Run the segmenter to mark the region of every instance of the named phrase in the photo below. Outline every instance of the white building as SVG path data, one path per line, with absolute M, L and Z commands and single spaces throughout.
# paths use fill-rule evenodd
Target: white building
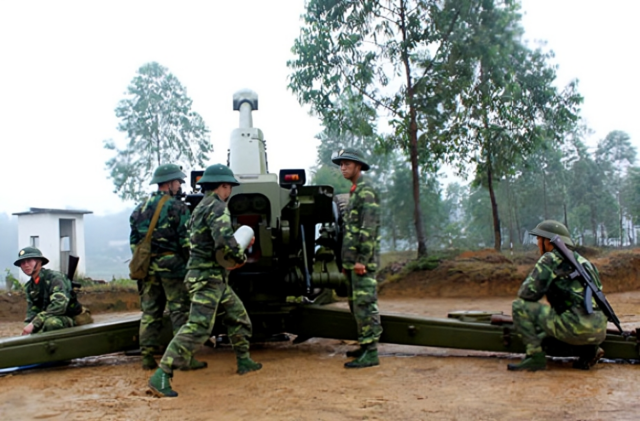
M 18 216 L 18 245 L 19 249 L 29 246 L 37 247 L 49 261 L 47 268 L 67 273 L 69 254 L 80 258 L 77 269 L 75 274 L 86 274 L 84 215 L 93 213 L 85 210 L 70 210 L 35 208 L 29 208 L 31 210 L 12 214 Z M 25 282 L 29 279 L 20 271 L 20 280 Z

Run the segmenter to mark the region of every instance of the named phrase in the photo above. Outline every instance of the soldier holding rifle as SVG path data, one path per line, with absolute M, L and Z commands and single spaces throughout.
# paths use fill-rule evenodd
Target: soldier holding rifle
M 605 340 L 608 316 L 615 323 L 617 319 L 601 292 L 602 286 L 597 268 L 585 258 L 572 250 L 574 245 L 565 226 L 559 222 L 546 219 L 529 232 L 537 237 L 541 258 L 521 286 L 517 298 L 513 303 L 513 322 L 526 347 L 526 357 L 521 363 L 508 365 L 508 369 L 514 371 L 524 370 L 529 371 L 546 369 L 546 358 L 542 348 L 542 342 L 545 337 L 549 336 L 576 347 L 579 351 L 578 360 L 573 364 L 574 368 L 588 370 L 604 355 L 604 351 L 598 346 Z M 538 302 L 546 295 L 549 305 Z M 590 288 L 584 277 L 592 284 Z

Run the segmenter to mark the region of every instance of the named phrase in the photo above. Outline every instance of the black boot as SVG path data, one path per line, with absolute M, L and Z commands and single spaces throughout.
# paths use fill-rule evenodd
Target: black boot
M 346 352 L 346 356 L 350 358 L 358 358 L 363 355 L 364 351 L 365 353 L 365 349 L 364 347 L 360 347 L 354 350 L 350 350 Z
M 582 347 L 578 360 L 575 361 L 572 366 L 574 369 L 588 370 L 592 367 L 597 364 L 599 360 L 603 357 L 605 353 L 603 349 L 596 345 L 587 345 Z
M 377 349 L 377 345 L 378 344 L 374 343 L 363 346 L 359 349 L 363 352 L 354 360 L 346 363 L 344 365 L 345 368 L 363 368 L 375 366 L 379 366 L 379 361 Z

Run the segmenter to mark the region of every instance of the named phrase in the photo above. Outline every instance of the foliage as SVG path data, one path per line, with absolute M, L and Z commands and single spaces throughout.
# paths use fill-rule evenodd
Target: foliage
M 11 273 L 10 269 L 5 269 L 6 276 L 6 280 L 10 283 L 12 292 L 13 291 L 20 292 L 24 292 L 24 285 Z
M 187 95 L 186 90 L 174 75 L 155 61 L 142 66 L 127 89 L 127 97 L 119 102 L 115 112 L 120 121 L 117 129 L 127 135 L 128 143 L 124 149 L 118 149 L 113 140 L 107 140 L 104 145 L 106 149 L 115 151 L 115 155 L 105 163 L 115 187 L 114 193 L 124 200 L 140 200 L 146 195 L 142 185 L 147 185 L 156 167 L 162 164 L 172 163 L 190 167 L 204 167 L 209 154 L 213 149 L 209 139 L 209 131 L 200 115 L 191 110 L 192 101 Z

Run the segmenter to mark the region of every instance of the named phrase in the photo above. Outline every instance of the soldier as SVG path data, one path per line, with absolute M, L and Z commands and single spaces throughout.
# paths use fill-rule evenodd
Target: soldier
M 149 229 L 150 223 L 161 199 L 167 196 L 171 197 L 162 206 L 157 223 L 151 238 L 151 260 L 147 278 L 138 281 L 142 314 L 139 339 L 142 356 L 142 368 L 148 370 L 156 369 L 157 365 L 154 354 L 160 352 L 160 336 L 163 324 L 163 311 L 168 307 L 174 335 L 187 320 L 189 307 L 189 297 L 184 281 L 190 246 L 187 228 L 190 212 L 186 205 L 175 197 L 179 192 L 186 176 L 176 164 L 163 164 L 156 169 L 150 184 L 158 184 L 158 190 L 150 195 L 148 199 L 138 205 L 130 216 L 130 244 L 132 251 L 145 236 Z
M 187 266 L 188 270 L 185 281 L 188 287 L 191 300 L 191 307 L 188 320 L 168 346 L 158 368 L 149 381 L 149 386 L 153 393 L 160 397 L 174 397 L 178 395 L 171 387 L 170 382 L 175 368 L 190 367 L 193 363 L 193 353 L 210 337 L 219 306 L 224 312 L 222 320 L 227 329 L 227 333 L 237 357 L 237 374 L 243 374 L 261 369 L 262 364 L 254 362 L 249 356 L 249 339 L 252 333 L 252 326 L 244 305 L 228 284 L 226 271 L 214 258 L 217 251 L 223 250 L 226 257 L 236 263 L 230 270 L 240 267 L 246 262 L 246 256 L 234 237 L 230 215 L 226 203 L 234 186 L 240 185 L 232 171 L 221 163 L 208 167 L 198 182 L 202 187 L 205 196 L 195 209 L 190 221 L 191 256 Z M 254 237 L 249 246 L 253 245 Z
M 557 235 L 572 250 L 574 245 L 565 226 L 559 222 L 552 220 L 545 220 L 537 225 L 530 233 L 536 236 L 541 257 L 532 271 L 524 281 L 512 306 L 514 326 L 526 345 L 526 358 L 518 364 L 508 364 L 508 370 L 538 371 L 546 368 L 546 358 L 541 346 L 544 337 L 549 336 L 579 348 L 579 359 L 573 364 L 574 368 L 589 370 L 605 353 L 598 345 L 605 340 L 607 325 L 607 318 L 593 300 L 593 313 L 589 315 L 585 309 L 584 300 L 585 288 L 579 280 L 569 276 L 575 269 L 566 261 L 550 241 Z M 597 269 L 585 258 L 573 251 L 576 261 L 583 266 L 590 275 L 598 288 L 602 287 Z M 550 305 L 537 302 L 545 295 Z
M 19 251 L 18 259 L 14 263 L 30 278 L 25 287 L 27 302 L 27 313 L 25 321 L 26 325 L 22 331 L 22 335 L 28 335 L 34 333 L 51 331 L 71 327 L 82 324 L 87 324 L 92 322 L 90 314 L 78 301 L 70 280 L 60 272 L 43 268 L 49 261 L 37 247 L 26 247 Z
M 345 213 L 345 231 L 342 249 L 342 265 L 350 282 L 349 303 L 357 324 L 359 349 L 347 352 L 347 357 L 356 357 L 353 361 L 345 363 L 345 368 L 361 368 L 379 365 L 377 346 L 382 330 L 377 301 L 377 284 L 375 276 L 377 268 L 379 245 L 379 204 L 376 192 L 364 178 L 360 172 L 369 170 L 370 166 L 365 161 L 361 152 L 355 149 L 343 149 L 331 160 L 339 165 L 343 176 L 352 182 L 349 201 Z

